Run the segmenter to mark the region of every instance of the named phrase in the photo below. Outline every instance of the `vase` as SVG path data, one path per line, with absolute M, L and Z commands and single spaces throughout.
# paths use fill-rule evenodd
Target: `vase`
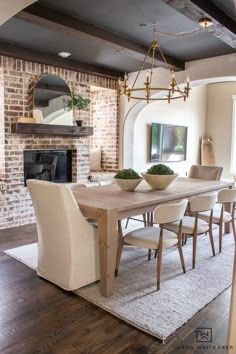
M 77 119 L 76 122 L 77 126 L 80 126 L 81 127 L 83 123 L 83 120 L 79 119 Z
M 153 190 L 161 190 L 165 189 L 176 179 L 178 175 L 177 174 L 169 175 L 157 175 L 142 173 L 143 178 L 144 178 L 149 185 Z

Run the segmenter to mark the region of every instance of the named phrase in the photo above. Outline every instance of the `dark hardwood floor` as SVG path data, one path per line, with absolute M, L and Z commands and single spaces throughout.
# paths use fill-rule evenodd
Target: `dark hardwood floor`
M 4 254 L 2 250 L 36 242 L 36 230 L 34 224 L 0 231 L 0 354 L 64 353 L 89 354 L 95 353 L 108 354 L 120 353 L 201 354 L 222 354 L 226 353 L 228 319 L 230 295 L 231 288 L 227 290 L 198 313 L 185 325 L 172 336 L 164 344 L 159 340 L 136 329 L 92 304 L 77 296 L 72 293 L 64 291 L 50 283 L 38 277 L 34 271 L 12 258 Z M 212 342 L 202 343 L 196 341 L 196 332 L 197 328 L 212 328 Z M 232 354 L 236 353 L 232 349 Z

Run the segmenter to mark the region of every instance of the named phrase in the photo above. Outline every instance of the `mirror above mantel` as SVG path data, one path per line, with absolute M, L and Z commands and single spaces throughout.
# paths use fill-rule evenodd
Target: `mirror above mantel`
M 33 106 L 36 111 L 42 113 L 42 124 L 65 125 L 73 126 L 73 114 L 72 110 L 68 112 L 64 109 L 65 104 L 65 100 L 71 99 L 71 91 L 66 81 L 58 76 L 54 75 L 45 75 L 39 79 L 35 86 L 34 90 L 33 99 Z

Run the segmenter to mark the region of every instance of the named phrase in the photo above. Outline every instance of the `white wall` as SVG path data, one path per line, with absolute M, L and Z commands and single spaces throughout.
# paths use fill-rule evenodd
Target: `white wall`
M 206 132 L 208 136 L 212 137 L 214 146 L 215 164 L 223 167 L 223 177 L 230 177 L 230 164 L 231 142 L 232 120 L 232 112 L 233 104 L 232 95 L 236 95 L 236 82 L 225 82 L 221 83 L 211 84 L 207 86 L 207 113 Z
M 184 104 L 182 100 L 174 101 L 170 103 L 158 101 L 151 103 L 144 107 L 138 115 L 134 125 L 134 133 L 133 166 L 134 169 L 140 172 L 144 171 L 154 163 L 149 163 L 150 157 L 150 125 L 154 122 L 178 125 L 183 125 L 188 127 L 187 156 L 187 161 L 166 163 L 169 166 L 177 173 L 184 176 L 186 172 L 188 172 L 191 165 L 197 162 L 199 147 L 199 139 L 203 134 L 204 136 L 206 119 L 206 102 L 207 90 L 206 86 L 200 86 L 192 89 L 189 99 Z
M 186 63 L 186 71 L 176 72 L 176 77 L 179 84 L 183 83 L 186 77 L 186 73 L 190 75 L 191 83 L 191 87 L 195 87 L 199 85 L 203 85 L 216 82 L 229 81 L 236 81 L 236 53 L 228 55 L 190 62 Z M 145 109 L 145 101 L 140 101 L 132 100 L 128 103 L 126 97 L 121 97 L 120 102 L 120 141 L 119 145 L 120 147 L 119 154 L 120 168 L 125 167 L 132 167 L 134 155 L 133 149 L 134 139 L 134 127 L 136 118 L 143 109 Z M 156 68 L 154 70 L 153 82 L 156 82 L 158 86 L 168 86 L 169 78 L 169 73 L 166 69 Z M 141 73 L 138 83 L 142 85 L 145 80 L 145 71 Z M 136 73 L 130 73 L 128 82 L 131 86 L 136 74 Z M 186 103 L 181 102 L 184 108 Z

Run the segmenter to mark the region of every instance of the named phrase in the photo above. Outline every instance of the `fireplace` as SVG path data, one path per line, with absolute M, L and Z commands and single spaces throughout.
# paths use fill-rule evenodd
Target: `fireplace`
M 72 182 L 72 150 L 24 150 L 24 182 L 26 186 L 26 179 L 35 179 L 49 181 L 59 183 Z

